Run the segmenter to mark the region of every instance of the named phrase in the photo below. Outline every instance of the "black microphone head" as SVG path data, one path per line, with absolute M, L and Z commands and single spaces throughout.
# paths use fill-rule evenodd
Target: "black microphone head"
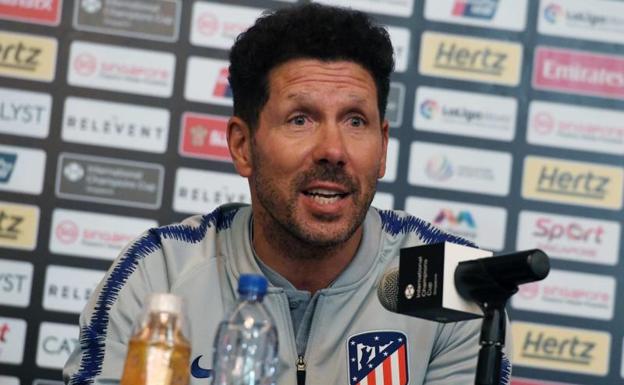
M 399 279 L 399 268 L 395 267 L 385 272 L 379 282 L 377 289 L 377 294 L 380 302 L 384 308 L 395 313 L 397 311 L 398 307 Z
M 534 249 L 532 254 L 530 254 L 527 260 L 528 264 L 533 275 L 535 281 L 541 280 L 547 277 L 549 273 L 550 269 L 549 257 L 542 250 L 538 249 Z

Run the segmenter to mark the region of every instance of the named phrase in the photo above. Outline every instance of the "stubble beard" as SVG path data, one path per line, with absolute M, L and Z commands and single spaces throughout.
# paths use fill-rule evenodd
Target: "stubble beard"
M 259 203 L 268 217 L 263 219 L 257 218 L 253 220 L 264 226 L 264 231 L 269 241 L 276 244 L 281 250 L 289 250 L 287 254 L 293 258 L 302 259 L 321 259 L 325 256 L 329 255 L 353 236 L 363 222 L 375 194 L 377 182 L 376 176 L 371 178 L 367 186 L 363 190 L 358 187 L 356 182 L 346 174 L 341 166 L 326 164 L 319 164 L 297 176 L 291 183 L 288 189 L 288 195 L 285 200 L 281 198 L 274 179 L 270 177 L 270 172 L 260 160 L 256 151 L 252 149 L 252 157 L 255 170 L 250 180 L 254 188 Z M 328 234 L 322 231 L 314 231 L 306 227 L 302 220 L 297 220 L 296 204 L 302 187 L 311 181 L 324 181 L 338 183 L 348 187 L 352 194 L 348 199 L 353 199 L 356 211 L 343 230 L 336 234 Z M 332 218 L 318 218 L 331 224 Z

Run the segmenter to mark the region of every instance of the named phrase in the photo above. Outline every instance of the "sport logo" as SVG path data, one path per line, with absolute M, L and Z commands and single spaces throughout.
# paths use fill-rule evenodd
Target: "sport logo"
M 14 170 L 17 158 L 17 153 L 6 153 L 0 152 L 0 183 L 8 183 Z
M 452 12 L 453 16 L 460 16 L 483 19 L 490 20 L 494 18 L 498 5 L 498 0 L 456 0 Z
M 427 119 L 433 119 L 438 111 L 439 107 L 437 102 L 434 100 L 430 99 L 426 100 L 422 103 L 421 104 L 419 108 L 420 114 Z
M 545 7 L 544 12 L 544 18 L 550 23 L 554 24 L 561 20 L 562 16 L 564 12 L 563 8 L 560 5 L 552 3 Z
M 349 385 L 359 385 L 381 383 L 387 385 L 407 385 L 408 381 L 407 339 L 404 333 L 391 331 L 375 331 L 360 334 L 350 337 L 347 344 L 349 367 Z
M 519 218 L 517 245 L 517 249 L 532 248 L 538 248 L 543 250 L 554 258 L 562 259 L 580 262 L 616 265 L 619 257 L 620 241 L 620 227 L 619 222 L 599 220 L 590 218 L 567 216 L 529 211 L 521 211 Z

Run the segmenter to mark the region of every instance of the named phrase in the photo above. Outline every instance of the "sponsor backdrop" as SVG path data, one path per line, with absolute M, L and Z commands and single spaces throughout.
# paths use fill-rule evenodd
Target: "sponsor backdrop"
M 351 6 L 371 14 L 387 27 L 395 47 L 397 65 L 392 80 L 388 109 L 391 125 L 388 170 L 374 202 L 378 207 L 403 209 L 495 252 L 540 247 L 552 256 L 553 272 L 546 281 L 524 286 L 509 305 L 513 321 L 514 385 L 611 385 L 623 382 L 624 268 L 620 259 L 624 167 L 624 1 L 602 0 L 318 0 L 327 4 Z M 170 223 L 231 201 L 250 202 L 247 182 L 235 174 L 226 146 L 225 126 L 233 104 L 227 79 L 228 49 L 235 37 L 266 9 L 284 7 L 298 0 L 185 1 L 175 0 L 0 0 L 0 385 L 58 384 L 62 365 L 78 341 L 77 316 L 105 271 L 125 244 L 149 227 Z

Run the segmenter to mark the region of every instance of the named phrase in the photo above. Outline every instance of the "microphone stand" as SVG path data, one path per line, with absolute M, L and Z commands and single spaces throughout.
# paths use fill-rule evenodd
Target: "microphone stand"
M 467 265 L 460 263 L 457 269 L 471 269 L 470 274 L 463 274 L 464 279 L 457 288 L 478 304 L 482 310 L 484 314 L 480 337 L 480 349 L 478 357 L 475 385 L 500 385 L 503 356 L 503 349 L 505 345 L 506 325 L 506 318 L 505 307 L 508 299 L 518 291 L 518 286 L 514 284 L 502 285 L 492 278 L 490 274 L 482 264 L 474 265 Z
M 481 330 L 480 341 L 480 349 L 478 357 L 475 385 L 499 385 L 501 382 L 501 372 L 503 357 L 503 348 L 505 345 L 506 323 L 505 307 L 506 301 L 502 302 L 484 302 L 479 304 L 484 312 L 484 316 Z

